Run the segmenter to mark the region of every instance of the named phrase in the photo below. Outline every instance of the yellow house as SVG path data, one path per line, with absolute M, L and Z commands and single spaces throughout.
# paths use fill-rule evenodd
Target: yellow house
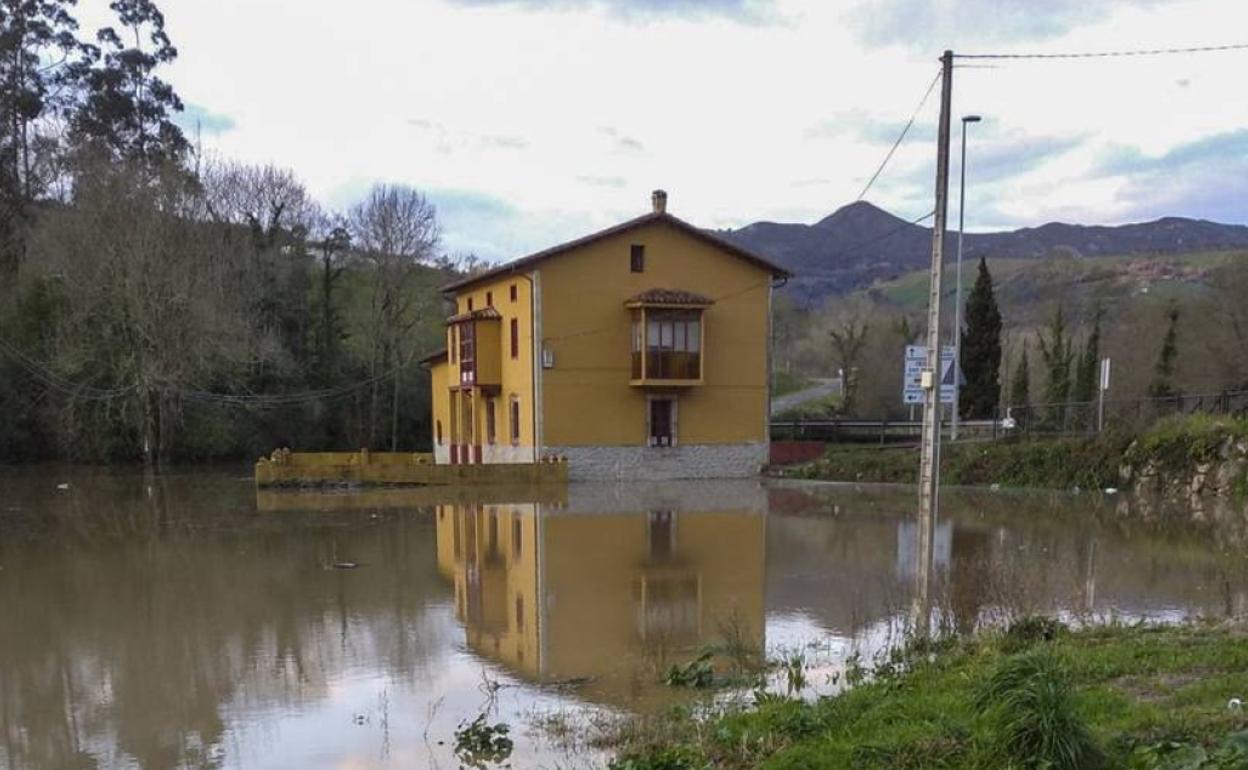
M 456 310 L 447 322 L 447 349 L 425 360 L 431 370 L 434 458 L 439 463 L 534 462 L 553 457 L 566 457 L 572 479 L 743 477 L 757 474 L 768 455 L 770 309 L 773 289 L 789 274 L 767 260 L 666 213 L 667 193 L 655 190 L 651 213 L 445 286 Z
M 467 648 L 527 679 L 540 682 L 580 682 L 579 696 L 603 704 L 637 706 L 662 700 L 673 692 L 659 683 L 669 664 L 688 660 L 694 649 L 731 642 L 765 649 L 766 499 L 763 489 L 731 481 L 728 488 L 708 489 L 697 482 L 677 488 L 658 482 L 640 495 L 605 485 L 581 485 L 566 504 L 448 504 L 436 506 L 436 536 L 439 573 L 453 588 L 456 619 L 463 625 Z

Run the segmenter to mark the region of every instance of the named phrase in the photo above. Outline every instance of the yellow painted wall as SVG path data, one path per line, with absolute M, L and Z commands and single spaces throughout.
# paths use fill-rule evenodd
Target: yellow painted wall
M 762 649 L 764 638 L 765 517 L 751 512 L 675 513 L 675 544 L 670 561 L 656 564 L 650 558 L 646 512 L 586 516 L 573 514 L 548 516 L 544 522 L 545 591 L 553 601 L 547 614 L 545 675 L 552 680 L 591 677 L 586 694 L 608 702 L 625 701 L 640 694 L 635 688 L 651 689 L 671 663 L 687 661 L 690 650 L 723 641 L 722 629 L 735 624 L 747 641 Z M 691 637 L 667 640 L 655 634 L 643 639 L 639 626 L 641 583 L 666 578 L 696 579 L 699 595 L 696 606 L 697 632 Z
M 493 306 L 503 317 L 498 322 L 483 322 L 482 327 L 492 324 L 498 328 L 496 343 L 479 336 L 486 343 L 477 350 L 478 367 L 484 376 L 498 377 L 500 389 L 496 397 L 497 441 L 501 444 L 510 444 L 509 400 L 513 395 L 519 398 L 521 416 L 520 447 L 534 447 L 533 355 L 534 351 L 530 282 L 524 277 L 516 275 L 501 277 L 456 294 L 456 313 L 467 312 L 470 296 L 475 310 L 487 307 L 487 292 L 492 293 Z M 478 390 L 473 400 L 480 443 L 485 444 L 485 399 Z M 513 318 L 519 321 L 519 337 L 518 356 L 513 359 L 510 354 L 510 323 Z M 456 350 L 455 363 L 448 368 L 447 387 L 459 384 L 458 354 Z M 517 296 L 515 302 L 510 299 L 510 288 L 516 286 Z M 482 369 L 494 365 L 486 361 L 498 361 L 498 370 Z M 452 336 L 448 327 L 448 345 L 452 344 Z
M 539 626 L 538 617 L 537 517 L 535 504 L 503 504 L 478 506 L 442 505 L 437 508 L 437 560 L 439 572 L 454 584 L 457 619 L 464 624 L 466 640 L 470 648 L 535 678 L 540 670 Z M 470 570 L 479 577 L 475 585 L 469 579 Z
M 430 367 L 431 387 L 431 400 L 433 421 L 431 423 L 431 444 L 435 449 L 439 446 L 449 446 L 451 434 L 449 378 L 451 367 L 446 360 L 433 363 Z M 438 442 L 438 424 L 441 424 L 442 443 Z
M 669 557 L 657 561 L 651 552 L 647 513 L 577 514 L 538 513 L 536 504 L 490 506 L 442 505 L 437 508 L 438 571 L 455 586 L 457 618 L 464 624 L 467 642 L 474 651 L 508 666 L 520 674 L 543 681 L 588 680 L 579 694 L 598 702 L 633 705 L 672 694 L 660 681 L 668 664 L 687 660 L 693 649 L 724 641 L 727 628 L 758 649 L 764 649 L 765 517 L 751 510 L 675 514 L 673 547 Z M 693 619 L 692 633 L 669 639 L 646 628 L 642 586 L 674 579 L 696 586 L 687 603 Z M 490 517 L 497 519 L 497 546 L 490 558 Z M 539 589 L 546 591 L 546 612 L 539 616 Z M 479 589 L 469 585 L 469 570 L 479 575 Z M 516 616 L 516 599 L 523 604 L 523 619 Z M 665 608 L 652 606 L 655 615 L 662 621 Z
M 557 360 L 554 368 L 542 370 L 543 414 L 543 442 L 545 446 L 644 445 L 646 441 L 646 390 L 630 386 L 631 315 L 623 305 L 627 298 L 650 288 L 684 289 L 716 300 L 704 313 L 703 385 L 678 390 L 677 441 L 684 445 L 766 441 L 768 396 L 767 367 L 771 273 L 663 222 L 655 222 L 587 245 L 541 262 L 542 335 Z M 645 245 L 645 272 L 630 272 L 630 245 Z

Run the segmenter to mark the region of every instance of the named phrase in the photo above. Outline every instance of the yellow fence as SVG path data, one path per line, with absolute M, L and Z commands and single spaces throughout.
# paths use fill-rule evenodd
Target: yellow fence
M 347 483 L 365 485 L 470 485 L 493 484 L 527 485 L 542 484 L 567 484 L 567 463 L 563 460 L 510 464 L 436 465 L 430 453 L 381 453 L 365 450 L 349 453 L 298 453 L 279 448 L 270 457 L 260 459 L 255 466 L 255 479 L 258 487 Z

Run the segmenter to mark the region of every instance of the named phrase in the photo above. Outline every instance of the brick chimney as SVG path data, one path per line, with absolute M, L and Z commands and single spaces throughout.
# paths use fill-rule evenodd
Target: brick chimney
M 652 191 L 652 206 L 653 212 L 659 214 L 666 213 L 668 196 L 666 191 L 660 189 Z

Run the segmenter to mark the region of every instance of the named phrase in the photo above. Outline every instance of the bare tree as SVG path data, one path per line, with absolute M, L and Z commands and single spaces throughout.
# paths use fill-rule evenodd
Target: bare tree
M 392 384 L 390 442 L 392 451 L 397 450 L 398 420 L 402 369 L 410 363 L 417 350 L 410 343 L 410 334 L 426 309 L 417 300 L 418 267 L 433 262 L 440 235 L 435 208 L 422 194 L 410 187 L 378 184 L 350 212 L 350 226 L 354 251 L 372 267 L 370 314 L 367 332 L 370 344 L 369 371 L 373 379 L 368 434 L 370 446 L 375 445 L 381 381 L 388 370 Z
M 237 370 L 246 357 L 246 340 L 253 336 L 239 290 L 244 280 L 230 256 L 245 248 L 245 240 L 230 231 L 212 233 L 204 223 L 204 200 L 198 187 L 179 168 L 112 162 L 98 158 L 86 160 L 77 172 L 73 203 L 43 218 L 33 240 L 34 256 L 21 279 L 51 286 L 62 309 L 52 333 L 52 364 L 63 379 L 119 394 L 113 399 L 84 401 L 71 393 L 63 411 L 63 441 L 118 441 L 114 430 L 91 431 L 91 422 L 128 424 L 146 462 L 168 457 L 180 420 L 183 394 L 203 386 L 212 374 Z
M 858 371 L 871 327 L 874 310 L 870 302 L 860 297 L 853 297 L 834 302 L 826 313 L 824 321 L 832 342 L 833 358 L 842 375 L 843 410 L 847 413 L 853 413 L 858 382 Z

